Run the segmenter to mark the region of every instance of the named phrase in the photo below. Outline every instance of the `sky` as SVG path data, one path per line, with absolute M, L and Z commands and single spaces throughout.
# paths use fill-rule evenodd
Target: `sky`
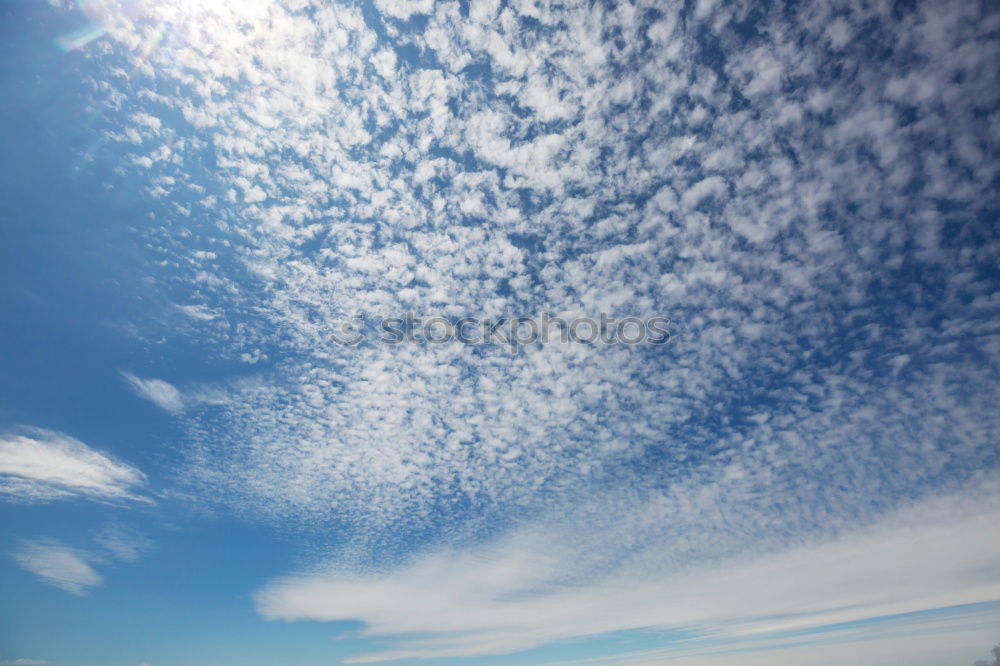
M 0 0 L 0 666 L 303 666 L 369 663 L 406 665 L 973 666 L 1000 640 L 1000 5 L 987 0 L 754 2 L 709 0 L 557 3 L 541 0 Z M 629 321 L 664 334 L 632 342 L 612 337 L 522 338 L 521 321 Z M 465 317 L 484 339 L 432 338 L 429 320 L 446 327 Z

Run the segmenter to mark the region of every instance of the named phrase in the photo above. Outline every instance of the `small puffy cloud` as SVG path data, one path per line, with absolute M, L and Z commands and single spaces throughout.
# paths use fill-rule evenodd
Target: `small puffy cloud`
M 682 205 L 686 208 L 693 208 L 709 197 L 719 197 L 725 194 L 726 190 L 725 182 L 719 176 L 710 176 L 692 185 L 684 194 L 682 198 Z
M 196 305 L 176 305 L 176 308 L 185 315 L 193 319 L 204 321 L 211 321 L 217 318 L 218 314 L 201 305 L 194 304 Z
M 712 12 L 717 4 L 718 4 L 716 0 L 698 0 L 695 7 L 695 17 L 698 19 L 703 19 L 709 16 Z
M 22 659 L 4 660 L 0 660 L 0 666 L 38 666 L 50 663 L 50 662 L 43 660 L 20 658 Z
M 433 8 L 433 0 L 376 0 L 376 6 L 381 13 L 385 16 L 402 20 L 407 20 L 415 14 L 429 14 Z
M 122 373 L 125 379 L 138 394 L 166 411 L 173 413 L 178 413 L 184 410 L 184 397 L 177 388 L 165 381 L 158 379 L 144 379 L 127 372 Z
M 99 500 L 149 500 L 136 494 L 135 489 L 145 483 L 145 475 L 136 468 L 93 449 L 77 439 L 57 432 L 35 428 L 25 428 L 22 432 L 0 436 L 0 494 L 16 501 L 36 502 L 75 497 Z
M 11 556 L 19 566 L 36 576 L 43 582 L 76 595 L 83 595 L 92 587 L 102 584 L 103 579 L 88 563 L 89 555 L 85 552 L 67 547 L 53 539 L 37 539 L 24 542 Z

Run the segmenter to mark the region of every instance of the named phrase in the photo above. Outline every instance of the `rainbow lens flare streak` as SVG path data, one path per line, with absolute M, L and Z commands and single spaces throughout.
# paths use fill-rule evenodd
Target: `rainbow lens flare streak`
M 69 52 L 78 49 L 103 36 L 106 32 L 105 28 L 99 25 L 89 25 L 64 34 L 54 39 L 57 46 L 65 52 Z

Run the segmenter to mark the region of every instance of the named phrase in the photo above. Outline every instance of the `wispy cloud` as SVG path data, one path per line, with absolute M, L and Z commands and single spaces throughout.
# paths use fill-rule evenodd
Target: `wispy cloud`
M 78 595 L 86 593 L 90 588 L 103 584 L 103 577 L 96 568 L 111 566 L 120 562 L 133 564 L 153 547 L 153 541 L 137 530 L 115 523 L 109 523 L 92 539 L 96 547 L 80 548 L 69 547 L 52 538 L 39 538 L 23 541 L 11 556 L 21 567 L 37 576 L 43 582 Z
M 696 641 L 670 648 L 633 651 L 607 657 L 584 659 L 555 663 L 550 666 L 660 666 L 664 664 L 678 664 L 682 666 L 726 666 L 736 661 L 747 666 L 840 666 L 883 666 L 887 664 L 953 664 L 965 666 L 981 651 L 976 646 L 988 643 L 994 635 L 1000 608 L 988 609 L 946 609 L 916 617 L 910 616 L 882 618 L 877 621 L 836 627 L 813 633 L 800 633 L 779 638 Z
M 17 432 L 0 436 L 0 494 L 13 501 L 35 502 L 77 497 L 100 500 L 150 501 L 137 492 L 145 483 L 145 476 L 137 468 L 91 448 L 74 438 L 57 432 L 36 428 L 24 428 Z
M 175 414 L 184 410 L 185 404 L 184 396 L 176 387 L 163 380 L 152 378 L 145 379 L 123 371 L 122 375 L 137 394 L 153 403 L 162 409 Z
M 380 573 L 353 575 L 345 571 L 321 571 L 278 579 L 257 593 L 257 607 L 266 618 L 289 620 L 362 620 L 366 635 L 382 637 L 423 636 L 417 639 L 404 639 L 396 649 L 355 659 L 360 662 L 410 658 L 430 659 L 468 655 L 501 654 L 562 639 L 642 628 L 681 630 L 692 637 L 663 651 L 661 658 L 712 653 L 724 642 L 747 644 L 893 616 L 1000 600 L 1000 578 L 994 565 L 1000 558 L 1000 547 L 989 529 L 1000 517 L 1000 489 L 992 481 L 967 494 L 931 499 L 862 529 L 767 552 L 757 549 L 742 552 L 739 557 L 668 564 L 673 553 L 700 546 L 664 532 L 631 549 L 580 527 L 569 541 L 565 524 L 537 526 L 476 547 L 425 554 L 403 566 Z M 600 574 L 591 567 L 594 547 L 621 559 L 619 565 Z M 568 550 L 587 553 L 575 559 Z
M 219 315 L 216 313 L 201 305 L 176 305 L 176 308 L 185 315 L 193 319 L 203 321 L 211 321 L 216 319 Z
M 89 561 L 90 557 L 88 553 L 67 547 L 53 539 L 37 539 L 22 543 L 12 556 L 19 566 L 36 576 L 43 582 L 76 595 L 84 595 L 90 588 L 103 584 L 103 578 L 94 570 Z
M 137 530 L 113 523 L 106 526 L 97 534 L 94 540 L 99 547 L 109 556 L 114 559 L 129 563 L 135 563 L 139 558 L 153 547 L 153 541 Z

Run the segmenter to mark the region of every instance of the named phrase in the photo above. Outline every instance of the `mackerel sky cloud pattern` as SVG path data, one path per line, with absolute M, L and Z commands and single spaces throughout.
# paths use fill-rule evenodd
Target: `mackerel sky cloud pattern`
M 314 517 L 335 503 L 360 520 L 398 519 L 448 497 L 492 504 L 528 502 L 541 489 L 597 479 L 624 465 L 650 469 L 660 481 L 699 474 L 719 480 L 726 469 L 790 478 L 787 493 L 811 492 L 809 476 L 838 469 L 851 483 L 821 504 L 882 502 L 980 463 L 991 442 L 995 338 L 992 267 L 996 247 L 984 218 L 995 205 L 996 95 L 994 17 L 982 3 L 938 5 L 899 15 L 877 5 L 753 9 L 699 4 L 690 12 L 632 5 L 379 4 L 376 8 L 255 2 L 106 8 L 108 74 L 109 131 L 149 173 L 151 195 L 168 198 L 179 209 L 148 232 L 174 270 L 169 277 L 195 306 L 224 314 L 201 325 L 225 354 L 268 359 L 253 379 L 233 382 L 231 402 L 193 418 L 195 470 L 245 489 L 278 512 Z M 337 322 L 352 314 L 407 311 L 455 315 L 517 313 L 666 315 L 677 324 L 677 340 L 667 349 L 530 349 L 512 360 L 478 348 L 340 350 L 329 338 Z
M 157 214 L 136 224 L 147 282 L 156 285 L 162 311 L 134 325 L 139 339 L 166 340 L 157 370 L 122 368 L 125 384 L 166 412 L 179 427 L 169 477 L 178 494 L 256 524 L 329 537 L 318 557 L 260 586 L 253 604 L 267 620 L 362 620 L 371 636 L 416 635 L 371 659 L 498 654 L 580 636 L 653 626 L 737 638 L 786 629 L 767 616 L 815 617 L 810 626 L 996 600 L 999 549 L 977 537 L 1000 496 L 990 478 L 1000 463 L 1000 314 L 997 219 L 1000 209 L 1000 10 L 991 2 L 600 2 L 376 0 L 362 3 L 297 0 L 99 0 L 83 8 L 104 36 L 78 49 L 94 68 L 90 86 L 96 129 L 126 176 L 138 179 Z M 516 350 L 454 341 L 437 345 L 336 344 L 343 322 L 408 314 L 451 317 L 666 317 L 669 345 L 536 344 Z M 954 587 L 867 591 L 885 572 L 860 566 L 829 574 L 848 592 L 820 605 L 789 588 L 758 608 L 727 608 L 726 583 L 753 596 L 758 580 L 780 580 L 775 561 L 806 582 L 854 544 L 902 557 L 917 525 L 955 541 L 930 556 Z M 224 372 L 169 375 L 171 345 L 184 343 Z M 693 599 L 706 592 L 691 616 L 649 595 Z M 442 580 L 453 581 L 439 603 L 431 597 Z M 912 564 L 914 579 L 940 570 Z

